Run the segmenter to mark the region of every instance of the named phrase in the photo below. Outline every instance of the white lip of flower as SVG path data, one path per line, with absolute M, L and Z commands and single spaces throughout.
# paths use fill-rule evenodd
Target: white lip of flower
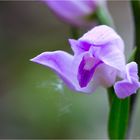
M 94 65 L 94 61 L 93 57 L 86 57 L 85 59 L 86 63 L 84 67 L 85 70 L 91 70 L 92 69 Z

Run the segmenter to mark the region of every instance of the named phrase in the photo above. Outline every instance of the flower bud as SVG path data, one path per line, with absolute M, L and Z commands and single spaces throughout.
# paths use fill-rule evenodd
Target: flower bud
M 106 6 L 106 0 L 70 0 L 66 1 L 52 0 L 45 0 L 45 1 L 51 10 L 59 17 L 65 22 L 73 26 L 89 26 L 95 24 L 96 15 L 95 14 L 97 10 L 97 8 Z M 94 19 L 94 23 L 93 21 Z

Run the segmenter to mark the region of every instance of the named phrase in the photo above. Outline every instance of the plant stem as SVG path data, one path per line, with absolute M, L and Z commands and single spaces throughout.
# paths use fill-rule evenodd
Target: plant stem
M 71 26 L 70 29 L 70 34 L 72 38 L 77 39 L 79 36 L 79 28 L 74 26 Z
M 101 24 L 108 25 L 108 26 L 113 27 L 114 27 L 114 24 L 112 18 L 110 14 L 105 6 L 104 7 L 102 6 L 103 7 L 98 7 L 96 14 L 97 19 L 100 25 Z
M 107 88 L 108 98 L 110 107 L 111 107 L 113 99 L 116 95 L 115 94 L 113 87 L 109 87 L 111 88 Z

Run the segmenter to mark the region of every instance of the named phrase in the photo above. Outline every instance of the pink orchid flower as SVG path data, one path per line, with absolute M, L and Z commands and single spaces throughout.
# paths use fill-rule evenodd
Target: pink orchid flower
M 105 25 L 100 25 L 102 26 L 97 26 L 83 35 L 79 40 L 69 39 L 70 44 L 74 53 L 74 56 L 68 53 L 63 51 L 45 52 L 30 60 L 37 63 L 51 68 L 64 82 L 67 86 L 76 91 L 87 93 L 94 93 L 97 88 L 101 86 L 107 88 L 113 86 L 115 90 L 116 94 L 119 98 L 124 98 L 132 94 L 136 93 L 136 90 L 140 87 L 140 83 L 138 79 L 138 74 L 137 76 L 138 70 L 137 65 L 134 61 L 126 65 L 124 53 L 124 45 L 123 41 L 119 35 L 111 28 Z

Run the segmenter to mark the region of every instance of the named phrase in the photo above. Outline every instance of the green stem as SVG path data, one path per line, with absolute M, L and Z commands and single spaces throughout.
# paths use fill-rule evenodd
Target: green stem
M 114 27 L 114 24 L 111 16 L 110 15 L 110 14 L 105 6 L 104 7 L 102 6 L 103 7 L 98 7 L 96 14 L 96 16 L 100 25 L 101 24 L 107 25 L 111 27 Z
M 127 63 L 129 63 L 135 60 L 135 57 L 137 49 L 136 46 L 132 51 L 131 55 L 128 60 Z
M 107 25 L 111 27 L 114 27 L 114 24 L 111 16 L 109 12 L 108 11 L 107 7 L 102 5 L 100 6 L 98 6 L 96 10 L 97 11 L 95 11 L 86 17 L 86 20 L 90 21 L 94 21 L 94 20 L 98 22 L 98 24 L 105 25 Z
M 77 39 L 79 36 L 79 28 L 77 27 L 71 26 L 70 31 L 71 34 L 70 34 L 72 38 Z
M 129 116 L 129 106 L 130 104 L 129 100 L 130 98 L 129 97 L 124 99 L 120 99 L 114 94 L 113 100 L 111 106 L 109 115 L 108 126 L 108 135 L 110 139 L 125 139 L 126 135 L 127 128 L 128 124 Z
M 108 98 L 110 107 L 111 107 L 113 99 L 115 95 L 115 93 L 113 87 L 109 87 L 111 88 L 107 88 Z

